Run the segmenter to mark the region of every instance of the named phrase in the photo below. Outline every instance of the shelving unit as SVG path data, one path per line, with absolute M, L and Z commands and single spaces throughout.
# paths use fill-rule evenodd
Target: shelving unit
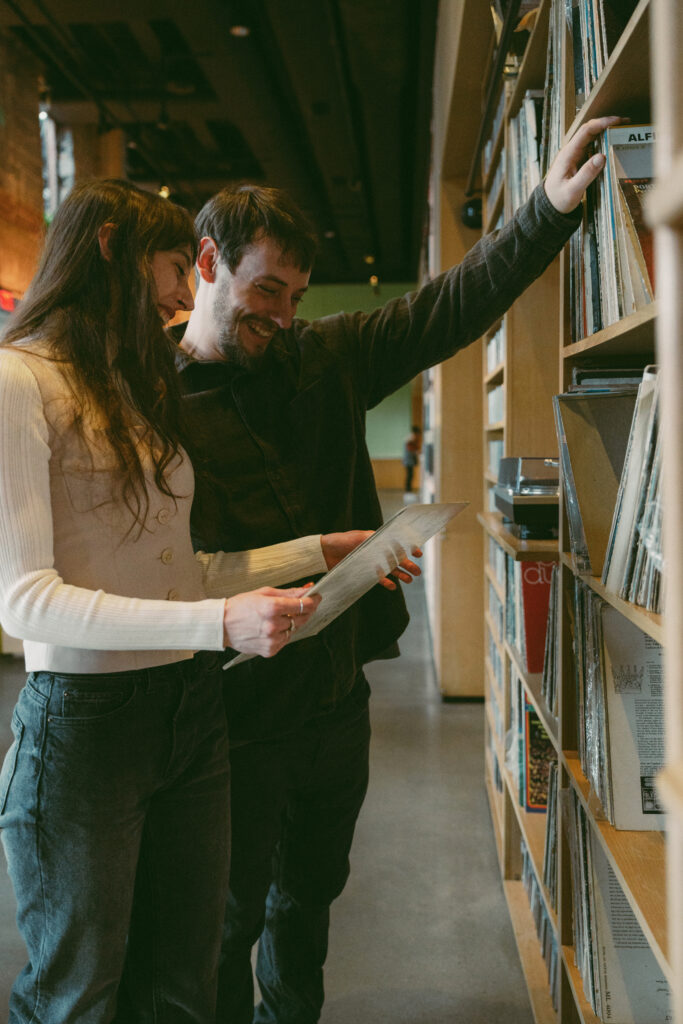
M 492 537 L 505 553 L 517 560 L 526 561 L 556 561 L 558 557 L 558 546 L 555 540 L 521 540 L 508 531 L 503 524 L 502 515 L 497 512 L 492 513 L 479 513 L 477 518 L 487 534 Z
M 481 342 L 476 342 L 433 370 L 425 379 L 425 402 L 431 410 L 430 428 L 423 439 L 423 452 L 428 442 L 432 445 L 432 472 L 423 471 L 422 501 L 470 501 L 470 506 L 425 548 L 425 586 L 437 685 L 445 699 L 484 697 L 484 642 L 482 608 L 484 580 L 481 561 L 480 529 L 476 516 L 482 501 L 482 471 L 480 453 L 482 429 L 482 411 L 478 386 L 481 372 Z M 478 0 L 449 0 L 440 5 L 435 66 L 433 161 L 425 274 L 431 276 L 460 261 L 482 233 L 464 224 L 460 215 L 465 198 L 469 161 L 479 127 L 481 70 L 490 58 L 494 33 L 489 7 Z
M 650 636 L 660 644 L 664 643 L 664 637 L 663 616 L 645 609 L 621 599 L 606 588 L 598 577 L 592 576 L 582 573 L 575 573 L 579 578 L 609 604 L 628 620 L 632 622 L 643 632 Z M 562 552 L 561 561 L 569 572 L 573 572 L 571 558 L 567 552 Z
M 667 654 L 665 688 L 665 704 L 667 728 L 667 768 L 659 783 L 668 810 L 667 866 L 668 958 L 673 990 L 673 1017 L 676 1024 L 683 1022 L 683 524 L 680 511 L 683 506 L 683 402 L 683 222 L 683 69 L 680 56 L 683 46 L 683 12 L 679 0 L 653 0 L 651 17 L 654 113 L 658 134 L 655 156 L 657 185 L 649 208 L 650 220 L 655 229 L 655 254 L 658 270 L 658 296 L 659 314 L 656 327 L 657 351 L 661 380 L 661 429 L 664 437 L 663 460 L 663 513 L 664 551 L 667 579 L 664 637 Z
M 506 356 L 487 363 L 485 346 L 500 325 L 494 325 L 481 342 L 436 371 L 433 385 L 435 469 L 432 492 L 438 501 L 447 496 L 449 471 L 460 469 L 464 451 L 478 449 L 480 458 L 464 459 L 468 471 L 479 464 L 478 493 L 468 478 L 458 477 L 458 497 L 468 496 L 482 542 L 477 558 L 469 548 L 470 603 L 483 602 L 478 626 L 469 614 L 465 646 L 460 621 L 460 643 L 450 651 L 459 672 L 479 677 L 485 696 L 485 785 L 505 892 L 536 1022 L 547 1024 L 597 1024 L 574 960 L 569 851 L 560 829 L 557 910 L 547 914 L 559 951 L 558 1006 L 553 1009 L 545 966 L 521 875 L 520 840 L 525 842 L 547 912 L 553 908 L 542 881 L 541 815 L 525 814 L 518 805 L 515 781 L 505 763 L 505 732 L 510 723 L 509 673 L 514 670 L 558 757 L 559 789 L 574 792 L 672 990 L 674 1022 L 683 1024 L 683 520 L 683 456 L 683 194 L 683 7 L 678 0 L 641 0 L 604 69 L 578 113 L 565 83 L 561 129 L 565 139 L 589 118 L 613 112 L 657 124 L 657 186 L 649 202 L 650 219 L 656 230 L 657 302 L 588 337 L 572 340 L 569 329 L 569 260 L 563 253 L 505 316 Z M 489 497 L 498 474 L 489 461 L 491 439 L 502 442 L 496 450 L 505 455 L 552 455 L 557 452 L 551 397 L 566 388 L 575 364 L 605 358 L 660 364 L 661 426 L 664 435 L 666 615 L 655 615 L 610 595 L 597 577 L 581 576 L 581 580 L 633 624 L 666 648 L 666 707 L 668 766 L 658 782 L 669 812 L 667 832 L 620 832 L 603 819 L 580 766 L 570 613 L 575 578 L 563 512 L 558 542 L 521 542 L 506 530 Z M 461 257 L 475 239 L 459 219 L 484 104 L 481 85 L 495 57 L 486 5 L 474 0 L 441 0 L 438 38 L 432 200 L 432 269 L 437 273 Z M 505 607 L 504 581 L 495 567 L 506 557 L 522 563 L 544 560 L 557 562 L 557 718 L 552 714 L 541 694 L 541 676 L 526 673 L 519 654 L 499 628 L 499 607 Z M 480 174 L 484 195 L 484 230 L 495 225 L 500 207 L 509 215 L 508 196 L 492 187 L 498 156 L 507 148 L 510 118 L 519 110 L 526 89 L 544 89 L 552 1 L 543 0 L 517 77 L 505 83 L 505 109 L 500 128 L 490 132 L 489 163 Z M 437 551 L 435 578 L 428 586 L 438 628 L 449 622 L 443 588 L 450 567 Z M 500 385 L 504 390 L 504 414 L 489 423 L 487 393 Z M 563 83 L 572 72 L 564 39 L 558 70 Z M 474 415 L 471 403 L 458 404 L 479 385 L 482 399 Z M 468 657 L 476 649 L 482 651 L 478 670 Z
M 490 390 L 504 388 L 504 420 L 483 426 L 483 510 L 478 517 L 484 536 L 486 699 L 502 700 L 503 730 L 510 729 L 509 672 L 521 680 L 526 697 L 540 719 L 558 759 L 560 789 L 573 788 L 664 975 L 675 985 L 672 955 L 683 956 L 683 937 L 667 938 L 667 898 L 671 907 L 672 881 L 666 886 L 666 843 L 663 832 L 620 832 L 603 819 L 578 759 L 573 656 L 567 601 L 573 590 L 575 577 L 564 516 L 560 516 L 560 541 L 520 541 L 507 530 L 489 498 L 496 478 L 488 459 L 490 437 L 502 438 L 505 456 L 549 456 L 558 453 L 550 399 L 570 383 L 573 366 L 589 360 L 624 358 L 644 365 L 655 361 L 655 335 L 665 294 L 654 305 L 573 344 L 569 332 L 568 257 L 563 253 L 537 282 L 516 302 L 505 318 L 506 354 L 501 364 L 492 369 L 483 358 L 483 405 L 486 412 Z M 558 905 L 556 911 L 542 881 L 546 815 L 525 812 L 519 803 L 515 781 L 507 767 L 493 714 L 487 714 L 487 742 L 498 754 L 502 794 L 490 776 L 494 760 L 489 752 L 486 759 L 487 785 L 503 881 L 536 1022 L 598 1022 L 586 999 L 580 974 L 574 964 L 569 846 L 561 828 L 558 841 Z M 500 646 L 489 601 L 507 603 L 490 558 L 492 542 L 509 558 L 519 561 L 558 561 L 558 718 L 551 713 L 541 693 L 541 676 L 526 673 L 521 656 L 506 638 Z M 564 91 L 563 128 L 566 138 L 590 117 L 619 112 L 635 122 L 651 118 L 649 44 L 652 0 L 641 0 L 601 76 L 576 117 L 572 98 Z M 506 149 L 509 121 L 519 111 L 526 89 L 543 89 L 551 3 L 544 0 L 516 82 L 508 85 L 503 127 L 492 152 Z M 560 970 L 558 1007 L 552 1008 L 548 979 L 523 888 L 520 896 L 520 840 L 526 846 L 559 950 Z M 678 250 L 678 290 L 671 288 L 680 349 L 682 340 L 681 279 L 683 275 L 683 190 L 677 182 L 678 204 L 672 207 L 669 191 L 652 199 L 661 221 L 678 225 L 675 247 L 670 235 L 666 244 Z M 683 697 L 678 696 L 674 714 L 678 729 L 674 746 L 681 771 L 669 770 L 664 784 L 671 804 L 679 812 L 679 910 L 683 907 Z M 655 641 L 663 644 L 670 631 L 669 621 L 607 593 L 599 578 L 582 575 L 581 580 Z M 683 122 L 676 106 L 679 154 L 672 154 L 668 170 L 673 183 L 675 166 L 683 167 Z M 668 18 L 677 22 L 679 45 L 683 37 L 683 17 L 672 0 L 664 0 Z M 490 651 L 499 650 L 503 676 L 497 680 Z M 678 394 L 683 380 L 683 361 L 676 351 Z M 484 204 L 487 211 L 500 209 L 498 194 Z M 681 547 L 677 565 L 683 564 L 681 525 L 675 520 Z M 683 500 L 683 475 L 679 471 L 678 508 Z M 495 324 L 484 338 L 484 350 L 498 328 Z M 683 610 L 679 611 L 678 645 L 683 631 Z M 506 219 L 513 215 L 506 193 L 504 203 Z M 669 45 L 672 67 L 678 58 L 675 46 Z M 481 175 L 485 188 L 490 185 L 491 173 Z M 668 664 L 681 665 L 682 652 Z M 563 52 L 564 71 L 569 57 Z

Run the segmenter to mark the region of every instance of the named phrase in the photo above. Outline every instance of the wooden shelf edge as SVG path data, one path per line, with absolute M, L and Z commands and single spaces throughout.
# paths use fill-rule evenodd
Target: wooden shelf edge
M 547 38 L 551 5 L 550 0 L 541 0 L 536 20 L 528 41 L 516 81 L 508 101 L 504 117 L 508 119 L 519 111 L 526 89 L 544 87 L 545 71 L 543 75 L 543 80 L 539 86 L 531 84 L 537 73 L 539 64 L 545 69 L 547 49 Z
M 543 959 L 526 891 L 521 881 L 503 880 L 503 886 L 517 947 L 528 992 L 535 1024 L 557 1024 L 557 1015 L 552 1005 L 546 966 Z
M 501 874 L 503 870 L 503 847 L 502 816 L 503 812 L 502 803 L 505 795 L 498 791 L 493 780 L 493 766 L 491 762 L 491 751 L 486 748 L 485 755 L 486 768 L 485 773 L 485 782 L 494 833 L 494 837 Z
M 584 338 L 563 347 L 562 356 L 567 360 L 596 349 L 602 349 L 617 341 L 622 352 L 626 346 L 631 353 L 638 350 L 655 353 L 655 330 L 657 318 L 657 303 L 655 301 L 646 307 Z
M 563 141 L 563 145 L 573 136 L 578 128 L 588 120 L 602 112 L 599 108 L 601 95 L 621 62 L 623 58 L 624 51 L 630 47 L 641 31 L 645 31 L 644 21 L 649 18 L 650 0 L 641 0 L 633 13 L 598 80 L 571 124 Z M 608 113 L 620 111 L 605 111 Z
M 491 233 L 494 229 L 496 223 L 503 209 L 504 201 L 504 197 L 505 177 L 503 176 L 501 183 L 489 211 L 489 205 L 487 201 L 486 208 L 487 216 L 483 231 L 484 235 Z
M 485 432 L 502 432 L 504 429 L 504 421 L 500 421 L 492 424 L 486 424 L 484 428 Z
M 635 891 L 645 878 L 652 882 L 652 864 L 656 865 L 661 874 L 661 885 L 655 887 L 659 893 L 666 891 L 665 837 L 662 831 L 631 831 L 617 830 L 608 821 L 596 819 L 589 803 L 589 784 L 582 772 L 578 755 L 574 752 L 562 751 L 561 759 L 569 778 L 594 829 L 610 864 L 661 968 L 671 983 L 672 970 L 668 960 L 668 942 L 666 914 L 660 914 L 657 908 L 648 908 L 641 897 L 636 899 Z
M 516 560 L 547 561 L 555 561 L 559 558 L 558 542 L 554 540 L 534 540 L 524 541 L 514 537 L 503 525 L 502 520 L 496 513 L 477 513 L 477 519 L 489 535 L 512 557 Z
M 485 574 L 487 578 L 492 585 L 497 595 L 503 606 L 505 605 L 505 593 L 502 586 L 496 577 L 494 572 L 490 564 L 487 564 L 485 568 Z
M 489 727 L 492 736 L 496 754 L 499 764 L 499 768 L 501 772 L 501 776 L 503 776 L 504 760 L 503 740 L 499 737 L 495 727 L 495 722 L 493 718 L 493 714 L 490 708 L 490 702 L 486 701 L 485 704 L 486 713 Z
M 502 324 L 505 318 L 505 314 L 503 314 L 495 321 L 489 326 L 482 336 L 485 341 L 489 340 L 498 330 Z M 504 364 L 500 364 L 501 366 Z
M 585 995 L 582 977 L 574 961 L 574 946 L 562 946 L 561 955 L 571 990 L 582 1024 L 603 1024 L 599 1017 L 594 1014 Z
M 500 363 L 500 364 L 484 376 L 484 384 L 487 385 L 494 383 L 502 382 L 504 378 L 505 363 Z
M 533 869 L 544 903 L 547 912 L 556 937 L 559 935 L 559 929 L 557 913 L 552 905 L 548 891 L 543 882 L 543 852 L 544 840 L 540 842 L 541 827 L 536 822 L 542 823 L 544 832 L 547 818 L 546 814 L 528 812 L 520 806 L 515 787 L 515 781 L 504 763 L 500 767 L 504 783 L 506 787 L 527 849 L 531 858 Z M 533 836 L 530 826 L 534 821 L 534 828 L 538 834 Z
M 664 645 L 664 632 L 663 615 L 649 611 L 639 606 L 626 601 L 620 598 L 607 589 L 598 577 L 576 572 L 574 568 L 571 556 L 568 552 L 562 552 L 561 560 L 572 572 L 576 576 L 628 620 L 661 645 Z
M 504 639 L 498 639 L 496 629 L 488 609 L 485 610 L 485 620 L 492 638 L 502 660 L 503 660 L 505 655 L 504 646 Z
M 488 655 L 485 659 L 485 671 L 490 684 L 491 690 L 498 704 L 498 708 L 503 718 L 504 718 L 504 705 L 502 696 L 495 682 L 495 678 L 492 669 Z M 497 738 L 497 734 L 493 728 L 493 724 L 489 722 L 495 735 Z M 486 706 L 491 702 L 486 699 Z
M 488 169 L 484 173 L 482 160 L 482 190 L 485 195 L 490 191 L 491 184 L 497 170 L 498 162 L 503 146 L 506 118 L 507 103 L 506 102 L 502 118 L 492 147 L 490 163 Z M 505 89 L 504 82 L 501 88 Z
M 537 714 L 559 757 L 561 749 L 559 734 L 559 725 L 557 721 L 551 714 L 540 693 L 540 687 L 542 680 L 542 674 L 532 676 L 524 670 L 518 652 L 505 640 L 505 651 L 513 664 L 518 675 L 521 679 L 528 694 L 530 702 Z
M 491 686 L 495 694 L 497 700 L 500 706 L 504 707 L 504 696 L 500 689 L 494 673 L 492 664 L 488 653 L 485 653 L 485 669 L 491 682 Z

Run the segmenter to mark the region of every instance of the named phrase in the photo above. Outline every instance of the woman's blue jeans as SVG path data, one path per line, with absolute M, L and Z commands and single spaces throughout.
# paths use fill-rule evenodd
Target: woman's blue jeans
M 218 657 L 204 654 L 190 660 L 146 670 L 100 675 L 62 675 L 44 672 L 30 674 L 13 713 L 14 740 L 0 774 L 0 827 L 18 907 L 17 922 L 28 951 L 28 963 L 15 982 L 10 1001 L 9 1024 L 147 1024 L 208 1024 L 214 1020 L 217 966 L 228 875 L 229 825 L 229 756 Z

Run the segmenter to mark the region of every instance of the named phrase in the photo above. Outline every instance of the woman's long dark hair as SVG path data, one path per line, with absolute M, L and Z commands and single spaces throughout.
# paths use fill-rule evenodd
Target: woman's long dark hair
M 37 273 L 2 337 L 3 346 L 37 340 L 48 343 L 50 357 L 66 363 L 76 402 L 75 424 L 82 434 L 85 413 L 101 415 L 105 425 L 105 435 L 115 455 L 123 485 L 123 499 L 142 528 L 149 503 L 132 421 L 138 419 L 148 426 L 143 441 L 152 452 L 156 484 L 163 493 L 175 499 L 165 473 L 183 441 L 181 403 L 174 361 L 175 347 L 163 329 L 155 302 L 156 292 L 150 264 L 154 252 L 187 247 L 196 258 L 196 238 L 190 214 L 174 204 L 124 181 L 101 179 L 77 184 L 61 205 L 50 227 Z M 109 259 L 101 255 L 98 233 L 105 223 L 115 225 L 109 237 Z

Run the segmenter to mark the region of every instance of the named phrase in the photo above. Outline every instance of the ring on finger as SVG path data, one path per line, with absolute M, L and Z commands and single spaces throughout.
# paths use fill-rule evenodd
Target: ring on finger
M 299 598 L 299 615 L 303 617 L 304 611 L 303 598 Z
M 290 622 L 289 621 L 289 626 L 286 632 L 290 633 L 290 634 L 294 632 L 296 627 L 295 624 L 294 619 L 290 616 L 286 616 L 289 618 Z

